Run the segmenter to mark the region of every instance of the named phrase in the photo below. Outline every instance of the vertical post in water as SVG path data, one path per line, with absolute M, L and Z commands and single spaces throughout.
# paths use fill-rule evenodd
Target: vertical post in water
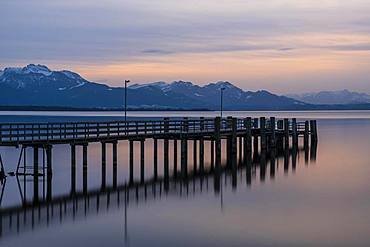
M 231 164 L 232 168 L 236 168 L 237 162 L 237 120 L 236 118 L 232 118 L 231 120 L 232 128 L 231 145 Z
M 312 120 L 313 124 L 312 122 L 313 126 L 312 131 L 312 138 L 314 142 L 317 142 L 318 138 L 317 129 L 317 122 L 316 120 Z
M 117 159 L 117 152 L 118 154 L 117 147 L 117 143 L 116 141 L 112 143 L 113 145 L 113 149 L 112 147 L 113 151 L 113 188 L 117 188 L 117 162 L 118 164 Z
M 260 120 L 260 128 L 261 144 L 261 150 L 266 150 L 267 146 L 266 144 L 267 140 L 266 135 L 266 121 L 265 117 L 261 117 Z
M 213 170 L 215 161 L 215 144 L 214 140 L 211 140 L 210 143 L 210 150 L 211 148 L 210 152 L 211 164 L 210 163 L 211 167 L 211 170 Z
M 258 134 L 255 134 L 253 140 L 254 138 L 253 143 L 253 147 L 254 153 L 258 153 L 258 146 L 259 142 L 258 139 Z M 258 118 L 254 118 L 253 123 L 253 129 L 256 129 L 254 130 L 258 129 Z
M 187 175 L 187 169 L 188 157 L 188 153 L 187 148 L 188 150 L 187 143 L 188 124 L 188 122 L 187 118 L 184 118 L 183 121 L 182 131 L 181 142 L 181 171 L 182 177 L 186 177 Z
M 134 178 L 134 142 L 133 140 L 129 140 L 129 183 L 132 184 L 133 184 Z
M 293 147 L 298 147 L 298 137 L 297 122 L 296 118 L 293 118 L 292 121 L 292 139 Z
M 106 185 L 106 143 L 104 142 L 101 143 L 102 153 L 102 163 L 101 180 L 102 186 L 101 184 L 102 189 L 105 189 Z
M 270 138 L 270 147 L 275 148 L 276 144 L 276 133 L 275 135 L 276 122 L 275 117 L 271 117 L 270 120 L 270 133 L 271 131 Z
M 71 192 L 73 195 L 76 191 L 76 146 L 75 144 L 71 144 Z
M 289 147 L 289 119 L 285 118 L 284 121 L 284 134 L 285 144 L 285 148 L 288 149 Z
M 177 152 L 178 153 L 177 141 L 175 138 L 173 141 L 173 169 L 175 179 L 177 177 L 178 167 L 178 156 Z
M 248 117 L 244 119 L 244 125 L 246 132 L 244 138 L 244 157 L 247 157 L 247 155 L 250 151 L 251 153 L 251 147 L 252 135 L 251 131 L 252 123 L 252 119 L 249 117 Z
M 83 193 L 86 194 L 87 192 L 87 174 L 88 164 L 88 160 L 87 149 L 88 145 L 89 144 L 85 143 L 81 146 L 83 146 Z
M 164 131 L 166 135 L 164 138 L 164 177 L 167 178 L 168 178 L 169 174 L 169 140 L 167 134 L 168 136 L 169 128 L 169 118 L 164 118 Z
M 46 147 L 47 163 L 47 200 L 50 201 L 52 197 L 52 147 L 51 145 L 47 145 Z
M 33 199 L 36 203 L 38 200 L 38 179 L 39 173 L 38 175 L 39 161 L 38 146 L 34 146 L 33 149 L 33 156 L 34 160 L 33 165 L 33 175 L 34 195 Z
M 308 147 L 309 139 L 309 121 L 306 120 L 305 123 L 304 138 L 304 145 L 305 151 Z
M 203 135 L 202 133 L 199 142 L 199 158 L 200 172 L 203 173 L 204 171 L 204 140 Z M 201 117 L 200 120 L 200 129 L 203 134 L 204 131 L 204 126 L 205 122 L 204 121 L 204 117 Z
M 240 137 L 238 139 L 239 144 L 238 142 L 239 148 L 239 163 L 242 163 L 243 153 L 243 139 L 244 138 Z
M 220 117 L 216 117 L 214 121 L 214 127 L 215 131 L 214 136 L 215 142 L 216 156 L 216 160 L 215 158 L 216 163 L 215 165 L 216 171 L 220 171 L 221 165 L 221 132 L 220 134 L 221 128 L 221 119 Z
M 194 173 L 197 173 L 197 139 L 194 139 L 193 142 L 193 169 Z
M 47 176 L 50 177 L 51 177 L 53 172 L 52 171 L 52 147 L 51 145 L 47 145 L 46 148 L 47 164 Z
M 141 183 L 144 183 L 145 177 L 145 139 L 141 139 L 143 140 L 140 140 L 140 158 L 141 156 L 140 160 L 141 162 L 140 161 L 141 174 L 140 179 L 141 177 Z
M 153 151 L 154 153 L 153 161 L 154 165 L 154 180 L 157 180 L 158 176 L 158 139 L 155 138 L 153 139 L 154 145 Z

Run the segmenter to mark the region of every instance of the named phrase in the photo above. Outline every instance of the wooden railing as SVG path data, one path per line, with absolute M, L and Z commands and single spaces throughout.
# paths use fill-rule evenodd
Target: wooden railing
M 61 140 L 78 139 L 101 138 L 117 137 L 164 134 L 176 134 L 207 133 L 214 132 L 215 128 L 215 118 L 181 119 L 165 119 L 159 120 L 122 121 L 92 122 L 81 122 L 25 123 L 0 123 L 0 143 L 30 141 L 46 141 Z M 232 131 L 232 125 L 230 119 L 223 118 L 221 122 L 221 132 Z M 245 119 L 236 119 L 236 127 L 238 131 L 246 129 Z M 258 119 L 250 119 L 251 129 L 259 128 Z M 300 122 L 296 124 L 298 130 L 305 130 L 305 122 Z M 270 119 L 266 119 L 265 127 L 268 131 L 271 127 Z M 289 121 L 289 128 L 292 129 L 291 121 Z M 274 128 L 279 129 L 276 121 Z

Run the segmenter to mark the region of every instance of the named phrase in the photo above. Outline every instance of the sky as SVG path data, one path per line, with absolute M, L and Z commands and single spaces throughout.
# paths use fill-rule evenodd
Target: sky
M 229 81 L 246 90 L 266 89 L 278 93 L 291 93 L 346 89 L 370 93 L 370 0 L 197 0 L 178 1 L 172 0 L 0 0 L 0 70 L 5 67 L 24 66 L 30 63 L 44 64 L 54 70 L 68 69 L 77 72 L 90 81 L 102 82 L 114 86 L 121 86 L 126 78 L 135 83 L 182 80 L 195 82 L 200 85 L 222 80 Z

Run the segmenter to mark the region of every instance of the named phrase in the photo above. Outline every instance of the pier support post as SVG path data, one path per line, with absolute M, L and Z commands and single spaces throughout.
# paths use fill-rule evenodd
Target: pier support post
M 182 177 L 186 177 L 187 175 L 187 159 L 188 153 L 187 148 L 188 150 L 187 143 L 187 139 L 183 137 L 181 140 L 181 173 Z
M 33 149 L 33 156 L 34 160 L 33 165 L 33 179 L 34 195 L 33 199 L 36 203 L 38 200 L 39 193 L 38 186 L 38 180 L 39 172 L 38 174 L 39 164 L 39 152 L 38 154 L 39 149 L 38 146 L 34 146 Z
M 284 133 L 283 135 L 284 125 L 284 121 L 282 120 L 278 120 L 277 123 L 277 129 L 279 133 L 277 140 L 277 145 L 278 149 L 281 149 L 283 146 L 283 139 Z
M 129 183 L 132 184 L 133 184 L 134 178 L 134 142 L 133 140 L 129 140 Z
M 297 122 L 296 118 L 293 118 L 292 121 L 292 139 L 293 147 L 298 147 L 298 135 Z
M 196 175 L 197 171 L 197 141 L 195 138 L 193 141 L 193 171 Z
M 117 142 L 113 142 L 112 144 L 113 146 L 112 151 L 113 149 L 113 187 L 114 189 L 117 188 Z
M 305 121 L 305 125 L 304 136 L 304 149 L 307 149 L 308 148 L 309 138 L 309 121 Z
M 210 154 L 211 158 L 210 156 L 211 162 L 210 160 L 211 170 L 215 169 L 214 168 L 215 162 L 215 144 L 214 140 L 211 140 L 210 143 Z
M 275 148 L 276 144 L 276 133 L 275 135 L 276 122 L 275 117 L 271 117 L 270 120 L 270 133 L 271 131 L 270 138 L 270 147 Z
M 285 118 L 284 121 L 284 132 L 285 144 L 285 148 L 288 149 L 289 147 L 289 119 Z
M 153 160 L 154 166 L 154 180 L 157 180 L 158 176 L 158 139 L 154 138 L 153 140 L 154 146 L 153 150 L 154 154 Z
M 87 149 L 88 145 L 89 144 L 85 143 L 81 146 L 83 146 L 83 193 L 86 194 L 87 192 L 87 178 L 88 162 L 88 153 L 87 155 L 88 150 Z
M 255 134 L 253 140 L 254 138 L 253 143 L 253 151 L 254 153 L 258 153 L 258 145 L 259 143 L 258 138 L 258 134 Z M 254 118 L 253 123 L 253 129 L 256 129 L 254 130 L 258 129 L 258 118 Z
M 236 118 L 232 118 L 231 120 L 232 128 L 231 145 L 231 164 L 233 169 L 236 168 L 237 162 L 237 120 Z
M 244 127 L 246 131 L 244 138 L 244 163 L 245 163 L 247 159 L 246 158 L 248 155 L 248 153 L 251 153 L 251 149 L 252 149 L 251 145 L 252 137 L 251 129 L 252 125 L 252 119 L 249 117 L 248 117 L 244 119 Z
M 167 136 L 164 139 L 164 177 L 167 178 L 169 177 L 169 140 Z M 164 118 L 164 132 L 167 133 L 169 132 L 169 120 L 168 118 Z
M 102 186 L 101 184 L 102 189 L 105 189 L 106 187 L 106 143 L 104 142 L 101 143 L 102 153 L 102 163 L 101 180 Z
M 51 177 L 53 172 L 52 171 L 52 147 L 51 145 L 47 145 L 46 148 L 47 164 L 47 176 L 50 177 Z
M 76 146 L 75 144 L 71 144 L 71 192 L 73 195 L 76 191 Z
M 181 173 L 182 177 L 187 177 L 187 173 L 188 157 L 188 142 L 187 138 L 188 130 L 188 120 L 187 118 L 183 118 L 182 134 L 181 141 Z
M 143 140 L 140 140 L 140 162 L 141 174 L 140 179 L 141 177 L 141 183 L 144 183 L 145 177 L 145 139 L 141 139 Z
M 50 201 L 51 201 L 52 197 L 52 147 L 51 145 L 47 145 L 46 147 L 47 165 L 47 200 Z
M 215 142 L 216 156 L 216 160 L 215 158 L 216 163 L 215 165 L 216 171 L 220 171 L 221 167 L 221 136 L 220 132 L 221 128 L 221 119 L 220 117 L 216 117 L 214 121 L 214 127 L 215 131 L 214 136 Z
M 177 141 L 175 138 L 173 141 L 173 171 L 175 179 L 177 177 L 178 167 L 178 152 Z
M 266 119 L 265 117 L 261 117 L 260 120 L 260 127 L 261 143 L 261 150 L 266 150 L 267 146 L 266 128 Z
M 200 137 L 199 144 L 199 162 L 200 172 L 203 173 L 204 171 L 204 140 L 203 135 Z M 201 117 L 200 120 L 200 129 L 203 134 L 204 129 L 204 117 Z

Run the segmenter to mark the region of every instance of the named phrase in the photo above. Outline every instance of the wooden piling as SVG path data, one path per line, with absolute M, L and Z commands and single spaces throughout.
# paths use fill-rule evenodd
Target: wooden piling
M 284 144 L 285 148 L 285 149 L 289 148 L 289 128 L 290 130 L 289 125 L 289 119 L 285 118 L 284 121 L 284 132 L 285 146 Z
M 297 147 L 298 145 L 298 135 L 297 122 L 296 118 L 293 118 L 292 121 L 292 141 L 293 147 Z
M 270 147 L 274 148 L 276 145 L 276 135 L 275 131 L 276 127 L 276 121 L 275 117 L 271 117 L 270 120 Z
M 221 119 L 220 117 L 216 117 L 214 120 L 214 127 L 215 131 L 214 134 L 216 157 L 215 162 L 216 160 L 215 168 L 219 170 L 220 170 L 221 166 L 221 136 L 220 132 L 221 128 Z
M 113 188 L 117 188 L 117 170 L 118 164 L 117 157 L 118 153 L 117 146 L 117 142 L 114 142 L 111 144 L 113 145 L 112 148 L 113 155 L 112 153 L 113 159 Z
M 104 142 L 101 143 L 102 153 L 101 151 L 102 155 L 102 169 L 101 174 L 102 178 L 101 176 L 102 189 L 105 189 L 106 185 L 106 143 Z
M 83 149 L 83 193 L 86 194 L 87 192 L 87 178 L 88 162 L 88 153 L 87 155 L 88 149 L 87 150 L 88 145 L 89 144 L 85 143 L 82 145 Z
M 154 145 L 153 150 L 154 158 L 153 156 L 154 172 L 154 180 L 157 180 L 158 176 L 158 139 L 154 138 L 153 141 L 153 145 Z
M 33 196 L 34 201 L 38 201 L 38 195 L 39 197 L 38 188 L 38 180 L 39 172 L 38 174 L 39 164 L 39 152 L 38 154 L 39 149 L 38 146 L 34 146 L 33 149 L 33 182 L 34 194 L 34 198 Z
M 141 183 L 144 183 L 145 177 L 145 139 L 141 139 L 143 140 L 140 140 L 140 166 L 141 174 L 140 178 Z
M 231 144 L 231 164 L 233 168 L 236 168 L 237 164 L 237 120 L 236 118 L 232 118 L 231 120 L 232 126 L 231 125 L 232 129 Z
M 72 144 L 71 147 L 71 193 L 74 194 L 76 190 L 76 145 Z
M 203 173 L 204 171 L 204 139 L 202 135 L 199 140 L 199 164 L 200 172 Z M 203 134 L 205 128 L 204 124 L 204 117 L 201 117 L 200 120 L 200 130 Z
M 267 146 L 266 128 L 266 119 L 265 117 L 261 117 L 260 120 L 260 128 L 261 144 L 261 150 L 266 150 Z
M 133 140 L 129 140 L 129 183 L 132 184 L 133 184 L 134 178 L 134 142 Z
M 193 141 L 193 169 L 194 173 L 197 173 L 197 141 L 195 138 Z
M 173 141 L 173 171 L 175 179 L 177 177 L 178 167 L 178 152 L 177 141 L 175 138 Z

